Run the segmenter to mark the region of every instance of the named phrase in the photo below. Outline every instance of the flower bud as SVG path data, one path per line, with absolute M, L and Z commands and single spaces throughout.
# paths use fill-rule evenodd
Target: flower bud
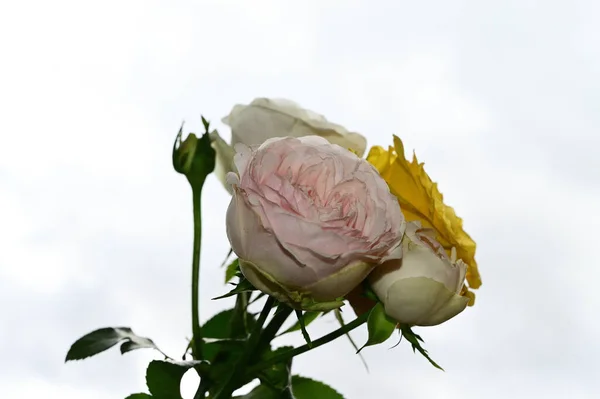
M 215 151 L 212 147 L 208 133 L 203 134 L 199 140 L 194 133 L 190 133 L 183 143 L 181 139 L 183 126 L 179 130 L 173 147 L 172 158 L 173 166 L 176 171 L 186 176 L 193 188 L 200 188 L 203 184 L 207 175 L 211 173 L 215 167 Z M 206 124 L 207 129 L 209 124 Z
M 469 298 L 460 295 L 464 282 L 466 271 L 466 264 L 460 260 L 456 260 L 456 252 L 452 250 L 452 258 L 448 257 L 443 247 L 435 240 L 431 231 L 427 229 L 422 229 L 419 222 L 411 222 L 407 224 L 405 235 L 402 242 L 403 256 L 402 260 L 391 260 L 376 268 L 369 277 L 371 287 L 383 304 L 388 315 L 403 324 L 423 326 L 430 326 L 443 323 L 463 311 L 469 302 Z

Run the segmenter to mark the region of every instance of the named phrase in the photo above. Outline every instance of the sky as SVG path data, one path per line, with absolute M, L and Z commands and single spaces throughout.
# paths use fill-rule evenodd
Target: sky
M 0 335 L 0 384 L 4 399 L 36 397 L 110 399 L 145 391 L 145 365 L 158 355 L 142 350 L 121 356 L 116 348 L 81 362 L 64 363 L 65 351 L 81 335 L 104 326 L 129 326 L 140 335 L 151 337 L 165 352 L 180 357 L 190 333 L 190 289 L 192 230 L 191 192 L 185 179 L 171 170 L 171 145 L 183 120 L 187 131 L 201 132 L 201 113 L 227 138 L 231 132 L 219 121 L 236 105 L 260 97 L 285 97 L 367 137 L 368 145 L 391 145 L 393 133 L 402 137 L 409 156 L 413 149 L 479 246 L 476 255 L 483 280 L 475 305 L 441 326 L 414 329 L 424 338 L 429 353 L 446 371 L 436 370 L 404 343 L 392 350 L 393 341 L 362 351 L 371 371 L 367 372 L 345 338 L 294 359 L 294 372 L 326 382 L 349 399 L 398 397 L 419 399 L 596 398 L 600 393 L 597 361 L 600 356 L 597 279 L 600 275 L 595 238 L 600 230 L 600 51 L 600 3 L 592 1 L 301 1 L 101 1 L 1 1 L 0 6 Z M 201 285 L 201 320 L 233 304 L 231 300 L 210 301 L 227 290 L 220 265 L 229 248 L 225 233 L 225 213 L 230 197 L 214 176 L 209 177 L 203 193 L 203 243 Z M 313 338 L 337 328 L 333 318 L 325 318 L 308 327 Z M 191 399 L 199 378 L 190 373 L 183 378 L 182 394 Z M 274 342 L 278 345 L 303 343 L 300 334 Z M 366 328 L 352 333 L 357 342 L 366 340 Z

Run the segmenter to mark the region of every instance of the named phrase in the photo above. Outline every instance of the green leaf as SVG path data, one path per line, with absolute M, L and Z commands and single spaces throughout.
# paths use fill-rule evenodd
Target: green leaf
M 178 362 L 153 360 L 148 366 L 146 372 L 146 384 L 151 394 L 155 397 L 162 399 L 181 399 L 180 387 L 182 377 L 190 368 L 198 366 L 205 369 L 209 367 L 208 362 L 196 361 L 186 361 Z
M 85 335 L 79 339 L 72 345 L 67 354 L 65 361 L 84 359 L 102 352 L 112 347 L 122 341 L 125 341 L 121 347 L 121 353 L 123 354 L 135 349 L 144 348 L 152 348 L 160 351 L 156 346 L 151 339 L 138 336 L 128 327 L 111 328 L 101 328 Z
M 286 363 L 288 364 L 280 363 L 272 366 L 268 369 L 260 371 L 259 378 L 262 384 L 281 394 L 287 391 L 291 391 L 291 359 Z
M 233 309 L 229 309 L 221 312 L 215 315 L 206 322 L 202 327 L 202 333 L 204 337 L 211 338 L 230 338 L 230 325 L 231 317 L 233 313 Z
M 129 341 L 124 342 L 120 347 L 121 354 L 124 354 L 133 350 L 147 348 L 152 348 L 158 350 L 155 344 L 151 340 L 147 338 L 139 337 L 139 339 L 136 338 Z
M 246 395 L 237 399 L 286 399 L 294 399 L 291 389 L 291 368 L 292 358 L 287 361 L 278 363 L 260 371 L 258 375 L 261 384 Z M 293 346 L 284 346 L 272 351 L 270 350 L 260 357 L 261 361 L 266 360 L 281 353 L 291 350 Z
M 209 371 L 211 380 L 216 381 L 220 381 L 223 376 L 228 374 L 246 348 L 246 342 L 247 332 L 254 328 L 256 321 L 252 316 L 248 314 L 243 306 L 237 307 L 238 303 L 242 302 L 242 297 L 249 294 L 240 294 L 236 300 L 236 308 L 221 312 L 214 316 L 202 326 L 202 331 L 205 338 L 205 344 L 203 348 L 204 358 L 212 364 Z M 244 339 L 237 339 L 241 337 Z
M 240 273 L 239 264 L 239 260 L 235 259 L 227 266 L 225 274 L 225 283 L 229 282 L 239 271 Z
M 212 300 L 216 300 L 221 299 L 235 295 L 245 292 L 251 292 L 256 290 L 256 289 L 249 281 L 245 279 L 241 279 L 241 281 L 237 284 L 235 288 L 226 294 L 223 295 L 218 297 L 212 298 Z
M 295 375 L 292 378 L 292 389 L 295 399 L 344 399 L 342 395 L 329 386 L 321 382 L 308 378 Z
M 126 397 L 125 399 L 143 399 L 154 398 L 150 395 L 145 393 L 135 393 L 137 394 L 132 394 Z
M 281 392 L 290 386 L 291 382 L 291 369 L 292 357 L 288 361 L 279 363 L 262 370 L 259 374 L 259 378 L 263 384 L 265 384 L 278 391 Z M 293 346 L 283 346 L 272 351 L 268 351 L 265 355 L 261 357 L 261 360 L 267 360 L 275 356 L 293 349 Z
M 356 343 L 354 341 L 349 332 L 346 332 L 345 334 L 349 340 L 352 346 L 360 358 L 368 373 L 369 372 L 368 363 L 367 365 L 366 361 L 360 352 L 360 350 Z M 336 319 L 337 319 L 340 324 L 341 328 L 345 326 L 345 321 L 344 323 L 343 317 L 340 310 L 336 309 L 335 311 L 334 309 Z
M 243 396 L 237 396 L 232 399 L 282 399 L 280 393 L 266 385 L 261 384 L 256 387 L 250 392 Z
M 231 338 L 237 338 L 246 334 L 237 335 L 237 331 L 232 331 L 234 326 L 232 319 L 235 315 L 235 309 L 228 309 L 217 314 L 207 321 L 202 327 L 203 336 L 207 338 L 216 338 L 220 339 Z M 247 327 L 249 331 L 255 326 L 256 321 L 250 314 L 246 312 L 247 322 L 248 323 Z
M 308 311 L 303 313 L 305 327 L 306 326 L 307 326 L 319 317 L 319 315 L 323 314 L 323 315 L 327 313 L 328 312 L 314 311 Z M 278 335 L 282 335 L 300 330 L 301 328 L 300 322 L 299 320 L 295 323 L 289 328 L 283 332 Z
M 367 324 L 369 337 L 366 343 L 359 349 L 358 353 L 366 347 L 382 343 L 386 341 L 392 334 L 396 327 L 397 323 L 388 317 L 385 312 L 383 304 L 379 301 L 371 310 L 368 317 Z
M 414 333 L 410 327 L 405 324 L 401 324 L 400 327 L 404 338 L 411 343 L 413 351 L 418 350 L 432 365 L 440 370 L 444 371 L 445 370 L 429 357 L 427 350 L 424 349 L 418 341 L 424 342 L 420 336 Z
M 207 321 L 202 327 L 202 333 L 205 338 L 204 353 L 204 359 L 210 362 L 214 362 L 218 352 L 242 353 L 244 349 L 245 340 L 234 339 L 246 334 L 239 334 L 238 331 L 233 331 L 238 324 L 234 319 L 237 315 L 233 308 L 219 313 Z M 245 317 L 246 328 L 252 329 L 256 321 L 253 317 L 246 312 Z

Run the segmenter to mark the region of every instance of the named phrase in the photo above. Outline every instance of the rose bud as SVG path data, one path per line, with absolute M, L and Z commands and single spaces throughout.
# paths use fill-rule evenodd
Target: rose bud
M 227 177 L 233 188 L 233 196 L 227 212 L 227 234 L 233 250 L 239 258 L 240 269 L 244 275 L 256 288 L 298 308 L 310 309 L 324 302 L 335 302 L 332 307 L 342 306 L 338 300 L 362 282 L 374 267 L 386 261 L 401 258 L 401 239 L 406 225 L 397 200 L 390 192 L 387 185 L 373 166 L 353 153 L 320 137 L 306 136 L 298 138 L 287 137 L 269 139 L 258 147 L 237 146 L 234 160 L 239 174 L 231 173 Z
M 403 259 L 397 260 L 391 260 L 376 268 L 369 277 L 369 282 L 373 290 L 385 307 L 386 314 L 401 323 L 420 326 L 430 326 L 443 323 L 463 311 L 469 302 L 469 298 L 460 295 L 464 283 L 467 265 L 461 260 L 456 260 L 456 251 L 452 250 L 452 258 L 448 257 L 442 245 L 434 239 L 434 231 L 421 228 L 420 222 L 411 222 L 406 224 L 406 232 L 402 242 Z

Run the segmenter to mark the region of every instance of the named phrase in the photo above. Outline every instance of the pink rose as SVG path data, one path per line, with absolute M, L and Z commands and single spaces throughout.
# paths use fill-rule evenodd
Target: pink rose
M 404 232 L 405 222 L 396 197 L 391 194 L 386 183 L 373 166 L 353 153 L 318 136 L 271 138 L 257 148 L 238 145 L 234 159 L 239 175 L 230 172 L 228 180 L 235 190 L 227 212 L 227 234 L 233 250 L 239 258 L 242 272 L 249 281 L 260 290 L 299 307 L 308 308 L 309 303 L 333 301 L 345 295 L 359 284 L 376 265 L 388 260 L 401 258 L 401 240 Z

